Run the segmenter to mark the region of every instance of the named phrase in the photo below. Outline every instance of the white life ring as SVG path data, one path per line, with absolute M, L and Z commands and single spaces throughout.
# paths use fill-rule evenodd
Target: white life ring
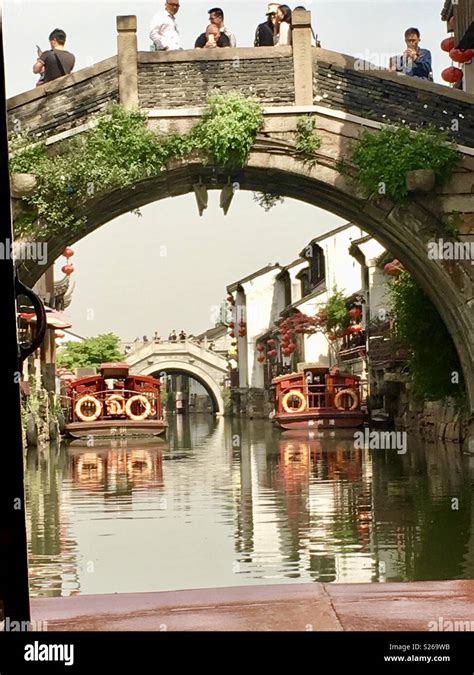
M 125 407 L 125 411 L 130 420 L 137 421 L 141 421 L 145 419 L 150 415 L 152 408 L 151 404 L 149 400 L 146 396 L 142 395 L 135 395 L 127 400 Z M 134 414 L 131 409 L 132 405 L 136 402 L 140 402 L 146 409 L 139 415 Z
M 300 413 L 307 409 L 307 402 L 305 397 L 301 391 L 295 390 L 290 390 L 283 396 L 282 403 L 283 410 L 287 413 Z M 291 398 L 297 398 L 301 404 L 297 407 L 293 407 L 288 404 L 288 400 Z
M 337 409 L 341 411 L 353 411 L 357 409 L 359 405 L 359 396 L 357 392 L 352 389 L 343 389 L 338 392 L 335 396 L 334 400 L 334 404 Z M 342 400 L 343 396 L 350 396 L 352 403 L 348 408 L 342 405 Z
M 106 404 L 107 410 L 109 415 L 121 415 L 124 413 L 125 399 L 123 395 L 117 394 L 113 394 L 106 398 Z
M 80 420 L 85 422 L 97 420 L 100 416 L 102 412 L 102 403 L 95 397 L 91 395 L 84 395 L 76 402 L 74 410 L 76 415 Z M 88 403 L 94 405 L 96 411 L 91 415 L 86 415 L 82 412 L 82 408 L 85 403 Z

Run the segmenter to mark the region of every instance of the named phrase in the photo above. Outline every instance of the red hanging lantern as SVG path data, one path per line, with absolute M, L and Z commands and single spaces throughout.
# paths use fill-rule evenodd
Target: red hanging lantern
M 288 350 L 290 350 L 290 352 L 294 352 L 296 349 L 296 344 L 294 343 L 290 343 L 288 346 Z
M 453 35 L 442 40 L 441 44 L 440 45 L 441 49 L 446 52 L 450 52 L 455 46 L 455 37 L 454 39 Z
M 72 264 L 65 264 L 61 269 L 61 270 L 64 274 L 68 276 L 74 272 L 74 268 Z
M 398 276 L 402 273 L 403 269 L 403 268 L 399 260 L 396 259 L 391 262 L 387 263 L 384 267 L 384 271 L 387 275 L 394 276 Z
M 240 327 L 241 326 L 245 326 L 246 324 L 245 320 L 243 319 L 242 318 L 239 322 Z
M 454 61 L 458 63 L 466 63 L 472 60 L 474 56 L 474 50 L 469 48 L 465 49 L 453 48 L 449 53 L 450 58 Z
M 229 334 L 231 338 L 235 338 L 235 334 L 232 330 Z
M 448 21 L 447 24 L 448 31 L 453 31 L 455 30 L 456 20 L 454 15 L 452 15 Z
M 330 334 L 327 336 L 330 341 L 335 341 L 337 338 L 336 334 Z
M 264 352 L 265 348 L 266 347 L 262 344 L 258 344 L 257 347 L 256 346 L 258 352 Z
M 63 252 L 63 256 L 64 256 L 69 259 L 71 257 L 74 255 L 74 252 L 72 248 L 68 247 L 66 247 Z
M 232 295 L 228 295 L 230 296 L 227 296 L 227 301 L 232 304 L 234 303 L 234 299 Z
M 362 313 L 361 309 L 357 307 L 355 307 L 349 310 L 349 315 L 353 320 L 357 319 L 361 317 Z
M 363 328 L 364 327 L 360 324 L 354 324 L 350 326 L 347 329 L 349 333 L 355 333 L 362 332 Z
M 239 330 L 239 337 L 245 337 L 246 335 L 246 331 L 244 330 Z
M 258 362 L 261 363 L 265 362 L 265 357 L 263 356 L 258 356 L 257 359 Z
M 235 323 L 233 321 L 229 323 L 229 327 L 233 329 L 235 327 Z
M 275 357 L 277 354 L 277 350 L 273 349 L 271 350 L 266 354 L 271 357 Z
M 272 346 L 276 344 L 276 343 L 275 339 L 268 339 L 267 342 L 268 345 Z
M 441 76 L 443 80 L 449 83 L 455 83 L 460 82 L 463 78 L 463 73 L 462 69 L 452 66 L 450 66 L 442 71 Z

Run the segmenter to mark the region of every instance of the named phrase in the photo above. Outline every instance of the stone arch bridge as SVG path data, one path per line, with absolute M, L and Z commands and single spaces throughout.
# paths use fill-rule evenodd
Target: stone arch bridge
M 150 127 L 165 133 L 189 130 L 199 119 L 208 94 L 217 88 L 222 92 L 236 90 L 259 97 L 264 107 L 265 123 L 243 168 L 231 174 L 195 158 L 170 163 L 159 176 L 101 194 L 92 195 L 76 211 L 87 219 L 82 231 L 62 231 L 48 238 L 48 260 L 53 263 L 63 249 L 119 215 L 154 201 L 191 192 L 196 182 L 218 190 L 231 180 L 245 190 L 272 192 L 319 206 L 357 225 L 376 238 L 408 268 L 437 307 L 457 346 L 468 387 L 472 418 L 474 426 L 474 267 L 469 260 L 436 260 L 427 258 L 428 244 L 441 238 L 449 239 L 444 222 L 455 211 L 460 218 L 458 241 L 471 241 L 474 231 L 474 96 L 436 84 L 412 79 L 355 60 L 348 56 L 311 46 L 310 12 L 295 11 L 292 47 L 208 50 L 186 50 L 175 52 L 143 52 L 137 50 L 136 16 L 117 16 L 118 55 L 8 100 L 9 129 L 45 133 L 51 146 L 87 129 L 93 122 L 93 116 L 114 101 L 130 108 L 137 107 L 146 111 Z M 427 194 L 415 191 L 402 206 L 384 197 L 374 201 L 362 194 L 355 179 L 337 170 L 340 162 L 348 159 L 348 151 L 363 129 L 379 130 L 387 122 L 412 125 L 429 122 L 450 132 L 463 158 L 448 182 Z M 302 114 L 314 114 L 321 143 L 313 166 L 303 163 L 295 150 L 297 121 Z M 33 261 L 24 261 L 19 272 L 26 283 L 34 283 L 45 270 Z M 13 199 L 14 212 L 22 207 Z M 23 196 L 13 190 L 15 198 Z
M 224 402 L 222 394 L 225 379 L 228 374 L 228 364 L 226 358 L 190 340 L 183 342 L 169 342 L 159 343 L 149 342 L 131 352 L 126 359 L 132 374 L 139 375 L 149 375 L 160 377 L 161 373 L 172 374 L 184 374 L 196 380 L 203 385 L 212 401 L 214 412 L 219 415 L 224 414 Z

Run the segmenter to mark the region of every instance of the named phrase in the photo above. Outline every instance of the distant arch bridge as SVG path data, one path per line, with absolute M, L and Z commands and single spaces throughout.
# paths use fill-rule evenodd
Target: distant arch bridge
M 127 362 L 130 366 L 131 373 L 137 375 L 151 375 L 159 377 L 161 373 L 187 375 L 202 384 L 212 401 L 214 412 L 219 415 L 224 414 L 224 402 L 222 394 L 225 379 L 228 374 L 228 364 L 226 358 L 190 340 L 183 341 L 158 343 L 149 342 L 133 350 L 127 357 Z

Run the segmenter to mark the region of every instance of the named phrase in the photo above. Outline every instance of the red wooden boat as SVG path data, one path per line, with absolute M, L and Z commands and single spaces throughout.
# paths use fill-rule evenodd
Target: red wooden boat
M 105 363 L 101 365 L 99 374 L 68 381 L 66 385 L 67 389 L 66 406 L 67 423 L 65 428 L 67 434 L 75 438 L 154 436 L 164 433 L 168 423 L 164 421 L 160 393 L 160 381 L 152 377 L 130 375 L 128 363 Z
M 272 421 L 279 427 L 286 430 L 310 430 L 316 428 L 327 428 L 358 427 L 363 424 L 365 415 L 361 407 L 362 394 L 360 378 L 354 375 L 342 373 L 337 369 L 314 366 L 307 366 L 300 372 L 278 376 L 271 381 L 275 386 L 275 414 Z

